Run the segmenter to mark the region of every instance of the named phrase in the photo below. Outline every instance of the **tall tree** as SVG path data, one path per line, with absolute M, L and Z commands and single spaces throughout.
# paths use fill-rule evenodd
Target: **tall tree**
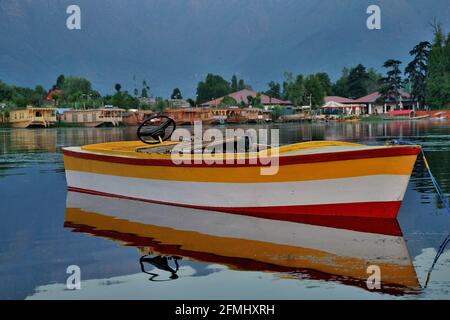
M 231 81 L 231 92 L 235 92 L 239 90 L 238 87 L 238 80 L 236 76 L 236 75 L 233 74 Z
M 150 88 L 145 79 L 142 82 L 141 98 L 142 97 L 147 98 L 149 95 Z
M 358 64 L 358 65 L 350 70 L 347 82 L 347 97 L 354 99 L 367 95 L 367 87 L 368 75 L 365 68 L 362 64 Z
M 426 86 L 426 103 L 430 105 L 433 108 L 442 108 L 450 106 L 450 32 L 446 38 L 440 24 L 435 22 L 434 29 L 434 40 L 429 53 L 428 66 L 428 76 Z
M 381 98 L 384 102 L 389 101 L 394 101 L 396 105 L 399 103 L 401 94 L 400 91 L 402 87 L 402 81 L 400 67 L 401 61 L 393 59 L 388 59 L 383 65 L 383 67 L 389 69 L 386 73 L 386 77 L 380 79 L 381 88 L 380 92 Z
M 316 73 L 316 75 L 318 78 L 320 82 L 322 87 L 325 91 L 325 94 L 328 95 L 332 95 L 332 83 L 329 76 L 326 72 L 318 72 L 320 73 Z
M 264 93 L 270 97 L 276 98 L 279 99 L 281 98 L 281 87 L 279 83 L 272 81 L 271 80 L 268 84 L 268 90 Z
M 346 67 L 344 67 L 342 71 L 341 76 L 335 83 L 333 86 L 333 95 L 345 97 L 349 96 L 348 95 L 348 80 L 350 71 L 351 70 Z
M 183 99 L 181 92 L 179 88 L 174 88 L 172 93 L 171 95 L 171 99 Z
M 304 79 L 303 75 L 300 74 L 295 77 L 290 73 L 285 73 L 285 79 L 283 83 L 283 89 L 282 98 L 291 101 L 295 105 L 300 106 L 304 104 L 305 86 Z
M 305 89 L 305 97 L 304 101 L 311 101 L 312 107 L 318 107 L 324 104 L 324 98 L 326 94 L 325 90 L 322 86 L 320 79 L 316 74 L 311 74 L 313 75 L 308 75 L 305 79 L 304 83 Z
M 419 105 L 423 107 L 425 103 L 426 91 L 426 81 L 428 74 L 428 58 L 430 50 L 430 43 L 427 41 L 423 41 L 417 45 L 409 52 L 413 59 L 407 66 L 405 69 L 405 75 L 407 75 L 407 82 L 411 87 L 411 93 L 412 97 L 418 101 Z
M 57 78 L 56 83 L 52 88 L 53 90 L 57 89 L 58 90 L 62 90 L 63 88 L 65 77 L 63 74 L 60 74 Z
M 115 86 L 115 88 L 116 92 L 120 92 L 121 90 L 121 84 L 120 83 L 116 83 Z
M 208 74 L 205 80 L 198 83 L 197 88 L 197 102 L 198 104 L 217 98 L 230 94 L 231 90 L 229 82 L 222 78 L 220 75 Z

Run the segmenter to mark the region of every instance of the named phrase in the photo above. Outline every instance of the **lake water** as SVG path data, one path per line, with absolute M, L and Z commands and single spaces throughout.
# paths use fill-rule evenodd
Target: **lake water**
M 81 299 L 85 298 L 138 299 L 331 299 L 335 298 L 372 299 L 430 299 L 450 297 L 450 247 L 440 248 L 450 232 L 450 218 L 436 194 L 422 161 L 418 160 L 398 216 L 398 223 L 360 222 L 361 231 L 346 227 L 346 222 L 310 221 L 298 224 L 226 214 L 169 207 L 67 192 L 61 148 L 99 142 L 135 139 L 135 128 L 0 129 L 0 299 Z M 280 129 L 281 144 L 313 140 L 341 140 L 371 144 L 382 144 L 389 139 L 403 139 L 422 144 L 435 177 L 448 197 L 450 190 L 450 123 L 427 120 L 412 122 L 291 124 L 271 125 Z M 81 271 L 81 290 L 66 290 L 67 267 L 77 265 Z M 369 289 L 367 285 L 367 268 L 374 265 L 381 268 L 381 287 Z M 438 251 L 443 251 L 433 269 L 429 272 Z

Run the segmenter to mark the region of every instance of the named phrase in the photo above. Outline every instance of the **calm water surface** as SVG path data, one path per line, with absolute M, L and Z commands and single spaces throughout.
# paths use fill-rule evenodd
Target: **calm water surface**
M 298 224 L 169 207 L 122 200 L 118 200 L 67 192 L 61 153 L 61 147 L 101 142 L 135 139 L 135 128 L 66 128 L 62 129 L 0 129 L 0 288 L 0 299 L 69 299 L 92 298 L 183 299 L 206 298 L 218 299 L 261 298 L 285 299 L 342 298 L 371 299 L 419 299 L 450 298 L 450 245 L 444 249 L 430 274 L 429 270 L 437 253 L 450 232 L 450 217 L 442 207 L 420 158 L 417 163 L 398 217 L 398 224 L 380 225 L 373 222 L 368 230 L 351 231 L 343 225 L 330 227 L 316 221 Z M 412 122 L 311 124 L 290 124 L 279 126 L 281 144 L 313 140 L 341 140 L 382 145 L 387 139 L 400 138 L 422 144 L 435 176 L 448 198 L 450 191 L 450 123 L 426 121 Z M 366 287 L 367 265 L 378 264 L 382 271 L 382 287 L 371 291 Z M 70 264 L 81 267 L 81 290 L 66 291 L 67 268 Z

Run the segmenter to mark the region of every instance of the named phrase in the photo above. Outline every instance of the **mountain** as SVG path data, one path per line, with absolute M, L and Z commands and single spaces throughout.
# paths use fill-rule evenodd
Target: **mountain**
M 185 95 L 194 96 L 196 84 L 210 72 L 221 74 L 230 80 L 233 72 L 257 89 L 264 89 L 270 80 L 282 81 L 284 72 L 303 73 L 326 71 L 335 80 L 344 66 L 353 66 L 359 63 L 379 69 L 386 59 L 393 58 L 408 62 L 410 49 L 421 40 L 432 40 L 431 22 L 434 16 L 441 21 L 446 31 L 450 31 L 450 0 L 425 1 L 419 0 L 235 0 L 76 0 L 81 9 L 81 30 L 67 30 L 66 25 L 66 8 L 75 2 L 68 0 L 0 0 L 0 79 L 7 82 L 27 86 L 42 84 L 47 88 L 52 85 L 59 74 L 84 76 L 92 81 L 94 88 L 104 93 L 113 92 L 115 83 L 120 82 L 125 89 L 133 91 L 133 74 L 138 80 L 138 87 L 144 78 L 149 82 L 151 94 L 167 97 L 174 87 L 179 87 Z M 381 7 L 381 30 L 368 30 L 366 26 L 367 8 L 371 3 Z

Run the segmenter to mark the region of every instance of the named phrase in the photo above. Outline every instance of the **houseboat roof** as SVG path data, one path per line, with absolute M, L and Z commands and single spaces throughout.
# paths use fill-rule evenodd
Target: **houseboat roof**
M 226 96 L 232 97 L 234 99 L 239 103 L 243 102 L 247 105 L 249 103 L 248 98 L 249 96 L 253 97 L 253 98 L 257 96 L 257 92 L 250 90 L 244 89 L 239 91 L 231 93 Z M 268 96 L 264 94 L 260 94 L 262 105 L 292 105 L 292 102 L 287 100 L 283 100 Z M 200 105 L 203 106 L 218 106 L 225 97 L 225 96 L 211 100 Z
M 27 108 L 22 108 L 14 110 L 11 111 L 11 112 L 27 110 L 34 110 L 32 111 L 36 110 L 38 111 L 41 110 L 56 110 L 56 108 L 50 107 L 40 107 L 30 106 L 25 107 Z
M 101 111 L 126 111 L 125 109 L 119 108 L 99 108 L 97 109 L 73 109 L 65 111 L 66 112 L 84 112 Z

